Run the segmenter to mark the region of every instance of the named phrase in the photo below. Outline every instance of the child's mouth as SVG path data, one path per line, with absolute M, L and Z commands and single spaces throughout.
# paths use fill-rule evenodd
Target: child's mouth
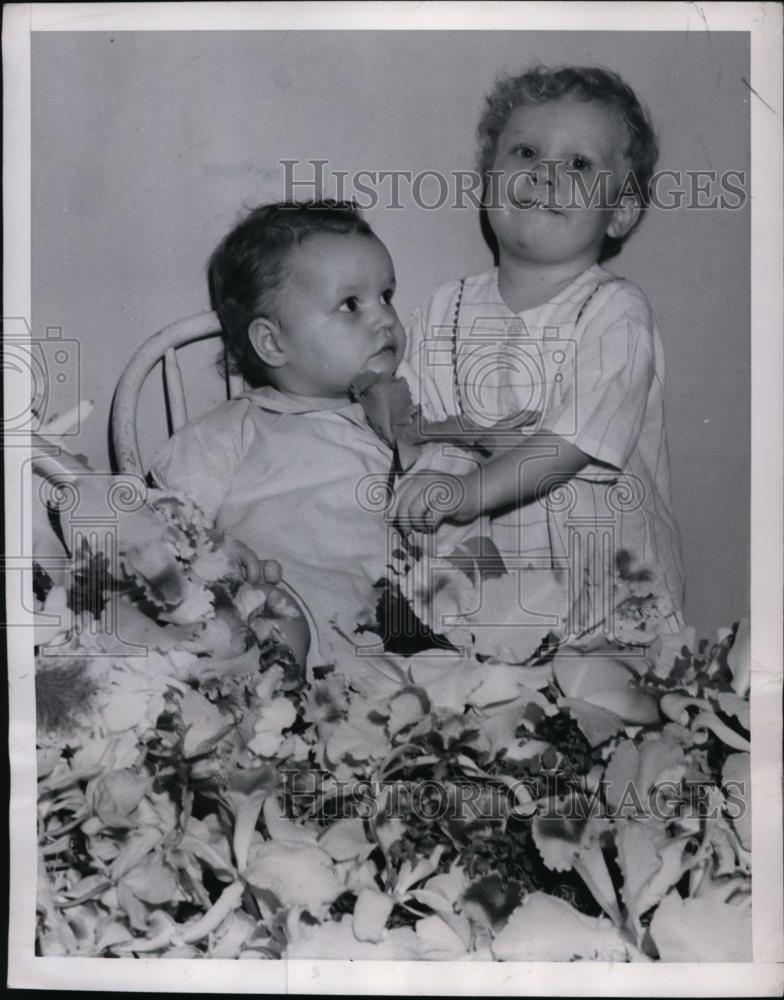
M 390 343 L 377 351 L 369 358 L 367 362 L 368 370 L 374 370 L 378 368 L 385 370 L 392 368 L 396 368 L 398 363 L 398 351 L 394 344 Z
M 545 203 L 537 198 L 526 198 L 522 199 L 514 196 L 510 200 L 511 207 L 526 210 L 542 211 L 553 214 L 561 214 L 559 210 L 553 206 Z

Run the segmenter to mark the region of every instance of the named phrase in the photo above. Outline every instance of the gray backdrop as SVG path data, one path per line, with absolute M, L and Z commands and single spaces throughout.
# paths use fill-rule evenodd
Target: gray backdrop
M 620 72 L 650 107 L 662 139 L 660 167 L 675 170 L 749 171 L 748 36 L 740 33 L 474 32 L 293 32 L 47 33 L 32 35 L 33 327 L 38 337 L 51 325 L 81 345 L 81 395 L 97 404 L 75 445 L 99 469 L 108 468 L 108 414 L 116 379 L 137 346 L 158 327 L 208 308 L 204 266 L 210 252 L 244 206 L 285 197 L 282 159 L 327 159 L 331 170 L 470 170 L 474 160 L 474 129 L 483 99 L 496 74 L 538 62 L 600 64 Z M 683 536 L 688 585 L 686 619 L 706 638 L 747 612 L 749 551 L 750 251 L 749 211 L 682 210 L 653 212 L 612 267 L 644 288 L 660 321 L 667 362 L 667 409 L 675 508 Z M 397 304 L 403 320 L 432 287 L 447 279 L 484 269 L 492 263 L 474 211 L 419 209 L 403 187 L 402 210 L 372 209 L 366 214 L 395 259 L 399 286 Z M 221 399 L 222 386 L 210 366 L 216 349 L 208 343 L 192 349 L 185 364 L 193 416 Z M 160 378 L 153 374 L 142 396 L 141 439 L 147 462 L 166 435 Z M 69 406 L 74 389 L 54 387 L 53 410 Z

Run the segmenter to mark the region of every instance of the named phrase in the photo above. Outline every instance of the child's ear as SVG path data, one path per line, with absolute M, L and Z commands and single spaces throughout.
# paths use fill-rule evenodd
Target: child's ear
M 638 200 L 632 194 L 623 198 L 612 210 L 612 218 L 606 230 L 607 235 L 617 239 L 625 237 L 635 225 L 639 219 L 641 210 Z
M 278 324 L 271 320 L 263 317 L 256 317 L 251 323 L 248 330 L 248 337 L 254 350 L 262 362 L 269 367 L 276 368 L 281 367 L 287 359 L 282 333 Z

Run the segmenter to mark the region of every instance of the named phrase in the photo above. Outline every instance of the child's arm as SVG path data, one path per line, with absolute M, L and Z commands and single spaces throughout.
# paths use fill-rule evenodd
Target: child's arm
M 428 505 L 428 497 L 436 484 L 445 480 L 443 475 L 423 473 L 406 477 L 397 485 L 393 519 L 415 531 L 432 532 L 445 520 L 466 524 L 483 515 L 493 516 L 509 508 L 519 506 L 548 493 L 552 488 L 574 476 L 591 461 L 590 457 L 574 445 L 557 435 L 541 432 L 526 437 L 518 446 L 507 448 L 468 474 L 458 477 L 458 495 L 448 510 L 432 510 Z
M 172 436 L 155 458 L 150 468 L 153 479 L 161 488 L 185 494 L 198 504 L 210 520 L 214 521 L 221 506 L 229 494 L 234 476 L 240 464 L 242 451 L 241 422 L 229 407 L 239 408 L 239 403 L 221 405 L 201 418 L 185 425 Z
M 654 323 L 647 300 L 635 286 L 619 279 L 597 293 L 586 312 L 584 328 L 571 370 L 567 371 L 560 402 L 545 414 L 539 431 L 520 440 L 519 446 L 497 451 L 485 466 L 458 480 L 465 492 L 446 510 L 428 512 L 426 492 L 445 477 L 412 477 L 399 483 L 395 511 L 400 520 L 429 518 L 421 530 L 432 531 L 442 520 L 470 521 L 480 510 L 489 515 L 529 502 L 580 472 L 589 477 L 594 473 L 584 467 L 597 465 L 605 469 L 623 470 L 642 430 L 652 384 L 662 378 L 655 361 Z
M 232 480 L 241 460 L 243 449 L 242 411 L 246 404 L 235 401 L 217 407 L 200 419 L 187 424 L 174 434 L 154 460 L 151 470 L 152 479 L 162 488 L 184 493 L 197 502 L 210 520 L 214 521 L 222 503 L 230 493 Z M 267 564 L 274 561 L 266 560 L 263 564 L 249 547 L 224 530 L 226 551 L 236 570 L 250 583 L 277 581 L 267 579 Z

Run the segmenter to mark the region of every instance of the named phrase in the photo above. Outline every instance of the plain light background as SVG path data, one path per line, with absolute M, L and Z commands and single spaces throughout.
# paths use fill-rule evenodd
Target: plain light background
M 97 405 L 72 447 L 86 454 L 95 469 L 109 468 L 108 424 L 112 395 L 121 370 L 142 342 L 163 325 L 209 308 L 204 271 L 209 253 L 246 207 L 285 197 L 283 158 L 304 161 L 296 176 L 308 176 L 307 159 L 329 160 L 328 170 L 471 170 L 474 164 L 474 132 L 484 96 L 500 72 L 517 72 L 534 62 L 603 65 L 620 73 L 649 106 L 661 137 L 660 169 L 749 172 L 748 36 L 742 33 L 586 32 L 290 32 L 71 32 L 32 35 L 33 331 L 38 338 L 52 325 L 80 344 L 80 382 L 53 387 L 51 413 L 69 408 L 77 392 Z M 667 364 L 666 400 L 675 510 L 682 534 L 687 577 L 686 619 L 705 638 L 749 612 L 750 345 L 749 214 L 748 209 L 654 211 L 610 267 L 644 288 L 659 320 Z M 377 207 L 365 213 L 395 260 L 399 289 L 396 303 L 403 321 L 435 285 L 486 268 L 493 263 L 473 210 L 419 209 L 402 185 L 402 211 Z M 223 398 L 223 386 L 212 364 L 218 342 L 194 346 L 184 360 L 190 415 L 196 416 Z M 154 371 L 142 395 L 140 430 L 143 457 L 147 464 L 167 436 L 160 373 Z

